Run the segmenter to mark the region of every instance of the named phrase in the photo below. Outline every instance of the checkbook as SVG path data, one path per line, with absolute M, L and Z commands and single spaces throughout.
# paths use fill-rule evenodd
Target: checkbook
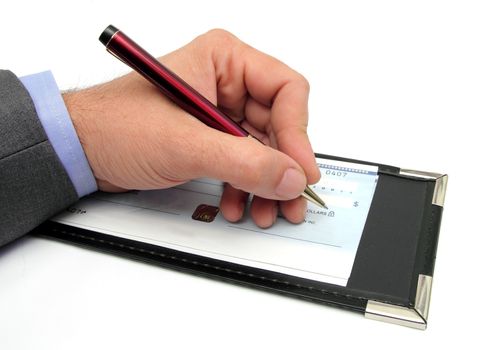
M 218 207 L 224 184 L 219 181 L 203 178 L 169 189 L 149 191 L 133 191 L 117 194 L 97 192 L 86 197 L 38 228 L 35 232 L 44 236 L 182 271 L 334 306 L 361 313 L 370 318 L 421 329 L 426 329 L 437 244 L 447 182 L 447 175 L 402 169 L 385 165 L 317 154 L 316 160 L 322 176 L 320 181 L 310 187 L 326 202 L 328 209 L 323 209 L 309 202 L 304 222 L 294 225 L 279 216 L 274 225 L 267 229 L 258 228 L 247 214 L 237 223 L 226 222 Z

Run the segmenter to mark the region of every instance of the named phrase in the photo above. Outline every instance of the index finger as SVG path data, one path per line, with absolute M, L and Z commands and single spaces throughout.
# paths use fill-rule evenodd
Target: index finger
M 244 60 L 244 82 L 250 96 L 258 103 L 270 108 L 269 120 L 265 120 L 258 115 L 252 115 L 246 112 L 246 117 L 249 122 L 260 130 L 266 130 L 275 141 L 279 150 L 287 154 L 298 162 L 306 172 L 309 183 L 317 182 L 321 174 L 316 166 L 314 154 L 307 136 L 309 84 L 304 77 L 280 61 L 248 46 L 240 57 Z M 267 125 L 261 125 L 263 121 Z
M 314 154 L 306 132 L 308 121 L 308 106 L 309 84 L 304 77 L 280 61 L 245 44 L 228 32 L 216 30 L 210 32 L 207 38 L 212 49 L 211 59 L 214 65 L 217 83 L 217 103 L 232 115 L 238 117 L 242 114 L 251 125 L 267 134 L 279 150 L 288 155 L 300 164 L 305 171 L 309 183 L 317 182 L 321 174 L 316 166 Z

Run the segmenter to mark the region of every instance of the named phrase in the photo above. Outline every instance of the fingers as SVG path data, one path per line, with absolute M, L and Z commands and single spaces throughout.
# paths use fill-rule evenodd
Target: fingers
M 246 108 L 246 117 L 249 123 L 255 125 L 259 130 L 265 129 L 277 145 L 278 149 L 287 154 L 298 162 L 305 171 L 309 183 L 317 182 L 321 174 L 316 166 L 314 154 L 306 132 L 308 120 L 308 102 L 309 86 L 307 81 L 300 75 L 276 60 L 272 70 L 258 65 L 247 65 L 245 72 L 247 87 L 255 102 L 250 101 Z M 269 121 L 267 111 L 265 107 L 270 108 Z M 281 76 L 285 75 L 286 79 Z
M 295 160 L 281 152 L 266 146 L 253 139 L 232 136 L 200 125 L 197 132 L 188 133 L 191 137 L 185 139 L 186 147 L 178 147 L 174 156 L 185 161 L 178 165 L 184 167 L 185 178 L 212 177 L 229 183 L 235 188 L 267 198 L 278 200 L 287 200 L 295 198 L 303 192 L 306 184 L 306 177 L 304 171 Z
M 221 198 L 220 204 L 220 208 L 222 213 L 226 219 L 231 222 L 237 222 L 242 218 L 246 204 L 249 194 L 246 192 L 236 189 L 229 184 L 225 184 L 224 191 Z
M 307 204 L 308 204 L 306 199 L 300 196 L 300 197 L 293 199 L 295 200 L 280 202 L 280 208 L 281 212 L 286 219 L 291 222 L 296 224 L 300 223 L 304 220 L 306 213 L 307 208 Z
M 276 220 L 278 212 L 278 204 L 282 214 L 289 222 L 297 224 L 302 222 L 305 217 L 307 206 L 307 202 L 303 197 L 299 197 L 292 200 L 279 202 L 262 198 L 257 196 L 253 196 L 250 208 L 250 214 L 252 219 L 256 225 L 262 228 L 267 228 L 273 225 Z M 243 217 L 248 195 L 246 192 L 238 190 L 229 185 L 226 185 L 221 199 L 220 206 L 221 212 L 228 221 L 233 222 L 237 222 Z
M 308 92 L 307 83 L 300 80 L 296 80 L 286 84 L 279 90 L 272 107 L 272 130 L 275 135 L 279 149 L 297 161 L 305 170 L 308 180 L 310 184 L 317 182 L 320 177 L 320 172 L 317 166 L 312 148 L 306 131 L 308 114 L 307 110 L 308 98 Z
M 268 228 L 272 226 L 275 222 L 277 217 L 278 209 L 278 205 L 276 201 L 271 200 L 255 196 L 252 201 L 250 209 L 251 216 L 253 220 L 259 227 L 264 228 Z
M 223 107 L 226 112 L 238 121 L 244 118 L 243 127 L 264 142 L 288 155 L 299 164 L 305 173 L 308 183 L 315 183 L 320 177 L 320 172 L 316 166 L 313 152 L 306 131 L 308 120 L 308 107 L 309 84 L 302 76 L 279 61 L 244 44 L 227 32 L 215 30 L 208 33 L 204 39 L 215 48 L 212 55 L 217 79 L 217 95 L 218 105 Z M 234 188 L 230 187 L 224 193 L 221 208 L 227 219 L 233 221 L 238 220 L 242 215 L 242 193 Z M 261 199 L 256 196 L 251 207 L 251 214 L 255 222 L 263 228 L 272 225 L 275 202 Z M 294 200 L 281 203 L 281 211 L 289 221 L 297 223 L 304 219 L 306 208 L 306 201 L 299 197 Z M 243 188 L 240 183 L 234 182 L 234 187 Z M 258 193 L 269 198 L 263 191 Z
M 304 220 L 306 212 L 307 204 L 305 198 L 299 197 L 289 201 L 278 202 L 255 196 L 252 201 L 250 209 L 250 213 L 253 220 L 260 228 L 269 228 L 274 224 L 277 218 L 278 210 L 278 203 L 283 216 L 290 222 L 296 224 L 300 223 Z
M 308 103 L 309 85 L 305 78 L 281 62 L 243 43 L 227 32 L 215 30 L 202 37 L 207 46 L 213 45 L 212 58 L 217 79 L 218 99 L 218 104 L 231 111 L 230 115 L 241 118 L 241 111 L 245 112 L 246 120 L 257 129 L 268 134 L 274 146 L 298 162 L 306 174 L 309 183 L 315 183 L 320 178 L 320 173 L 316 165 L 314 155 L 306 131 L 308 120 Z
M 267 132 L 267 129 L 270 124 L 271 120 L 271 108 L 267 106 L 260 103 L 252 98 L 248 98 L 245 107 L 245 115 L 247 119 L 246 121 L 256 128 L 261 132 Z

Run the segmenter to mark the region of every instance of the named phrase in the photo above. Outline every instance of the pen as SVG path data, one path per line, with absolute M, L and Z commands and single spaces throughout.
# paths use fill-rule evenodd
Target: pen
M 176 104 L 187 112 L 195 117 L 205 124 L 220 131 L 236 136 L 245 137 L 252 137 L 247 131 L 194 89 L 174 73 L 164 66 L 160 62 L 114 26 L 109 25 L 100 36 L 99 39 L 109 52 L 143 76 L 161 90 L 163 94 L 169 98 Z M 323 200 L 307 185 L 302 196 L 313 203 L 321 207 L 327 208 Z

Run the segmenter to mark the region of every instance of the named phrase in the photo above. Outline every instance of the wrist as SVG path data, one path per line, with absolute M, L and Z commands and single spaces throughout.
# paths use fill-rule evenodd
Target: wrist
M 67 109 L 81 145 L 86 154 L 85 145 L 85 134 L 80 109 L 81 109 L 79 99 L 80 91 L 73 90 L 75 91 L 70 91 L 62 93 L 62 97 L 65 105 Z M 88 160 L 89 163 L 89 157 Z

